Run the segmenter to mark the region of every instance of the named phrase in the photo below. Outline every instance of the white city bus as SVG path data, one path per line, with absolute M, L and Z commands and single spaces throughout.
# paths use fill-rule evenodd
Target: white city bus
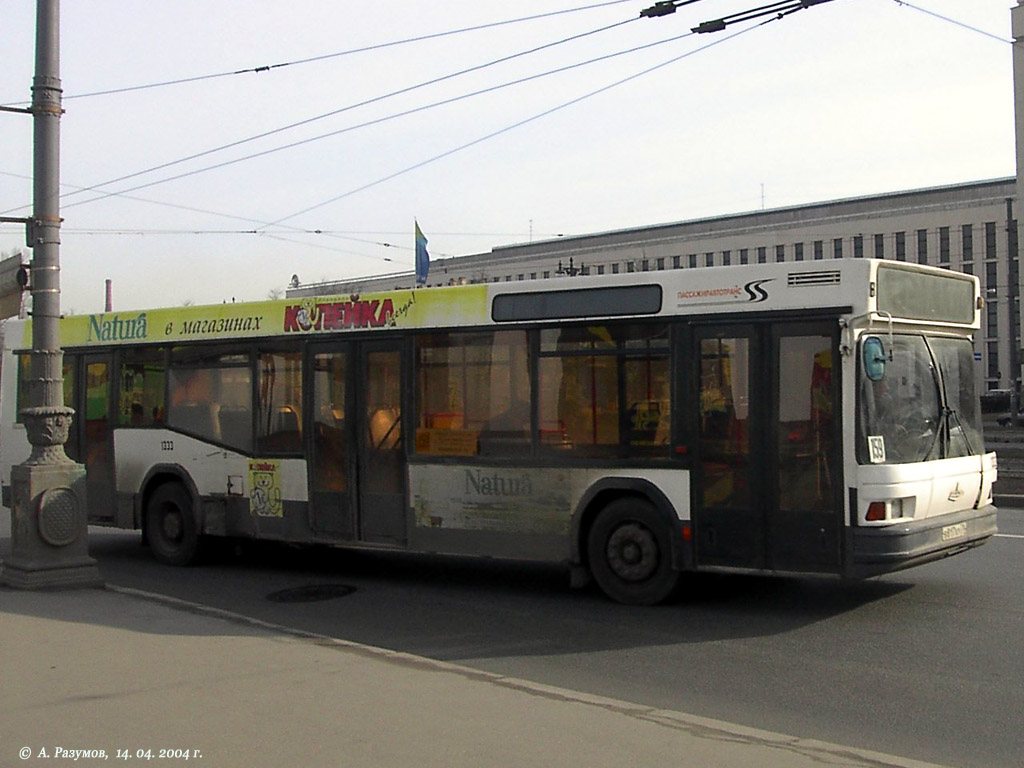
M 899 262 L 848 259 L 390 291 L 379 294 L 108 313 L 63 319 L 65 400 L 77 413 L 66 452 L 87 467 L 88 519 L 94 524 L 140 529 L 157 559 L 176 566 L 193 562 L 205 537 L 219 536 L 564 562 L 578 585 L 592 578 L 613 600 L 651 604 L 670 596 L 682 572 L 713 569 L 867 577 L 931 561 L 981 544 L 997 531 L 992 496 L 997 460 L 984 452 L 972 341 L 983 305 L 975 277 Z M 0 420 L 4 504 L 9 503 L 10 467 L 28 457 L 29 445 L 17 416 L 30 336 L 29 325 L 11 322 L 6 333 Z

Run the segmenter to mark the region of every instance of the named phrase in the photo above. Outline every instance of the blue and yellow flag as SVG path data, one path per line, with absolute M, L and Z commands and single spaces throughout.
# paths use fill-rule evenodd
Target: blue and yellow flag
M 418 223 L 414 218 L 415 232 L 415 263 L 416 285 L 426 285 L 429 268 L 429 255 L 427 251 L 427 247 L 428 240 L 423 234 L 419 227 Z

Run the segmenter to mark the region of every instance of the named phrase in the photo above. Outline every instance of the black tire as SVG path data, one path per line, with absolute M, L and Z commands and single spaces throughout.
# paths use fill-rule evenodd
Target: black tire
M 648 500 L 634 497 L 624 497 L 612 501 L 599 513 L 590 530 L 587 542 L 589 567 L 596 582 L 606 595 L 617 602 L 632 605 L 653 605 L 663 602 L 673 594 L 678 584 L 680 575 L 672 566 L 672 560 L 669 527 Z
M 177 566 L 183 566 L 193 563 L 198 558 L 200 538 L 193 509 L 192 497 L 184 486 L 177 482 L 161 484 L 152 494 L 147 504 L 145 518 L 145 535 L 154 556 L 161 563 Z

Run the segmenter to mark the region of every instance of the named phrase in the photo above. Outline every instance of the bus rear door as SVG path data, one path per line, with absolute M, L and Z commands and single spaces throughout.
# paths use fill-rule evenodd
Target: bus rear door
M 75 410 L 65 450 L 69 457 L 85 466 L 88 518 L 90 522 L 109 522 L 114 520 L 117 512 L 114 479 L 114 463 L 111 415 L 114 411 L 112 401 L 112 355 L 108 353 L 91 353 L 82 355 L 70 354 L 65 356 L 64 369 L 65 378 L 70 379 L 71 387 L 65 386 L 66 405 Z

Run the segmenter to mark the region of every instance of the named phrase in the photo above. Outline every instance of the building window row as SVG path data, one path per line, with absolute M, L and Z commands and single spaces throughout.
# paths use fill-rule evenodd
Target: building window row
M 865 258 L 865 235 L 855 235 L 847 238 L 835 237 L 829 242 L 823 239 L 811 240 L 808 252 L 807 243 L 777 244 L 771 249 L 766 246 L 728 250 L 681 254 L 665 257 L 634 259 L 580 267 L 574 274 L 618 274 L 688 268 L 742 265 L 768 262 L 770 249 L 774 251 L 774 262 L 816 260 L 844 258 L 848 253 L 854 258 Z M 960 246 L 959 253 L 963 273 L 973 274 L 975 230 L 980 229 L 983 234 L 986 269 L 986 287 L 992 290 L 996 285 L 995 264 L 998 257 L 998 226 L 991 220 L 980 225 L 972 223 L 959 225 L 959 243 L 954 243 L 951 228 L 944 225 L 936 229 L 920 228 L 912 231 L 913 254 L 908 253 L 908 231 L 897 231 L 890 234 L 875 233 L 867 237 L 870 243 L 870 256 L 877 259 L 913 260 L 922 264 L 935 264 L 949 268 L 953 262 L 956 244 Z M 528 279 L 525 273 L 490 277 L 491 282 L 511 281 Z M 528 277 L 535 280 L 539 273 L 531 272 Z M 545 270 L 542 277 L 547 278 L 553 273 Z M 1011 269 L 1016 270 L 1016 259 L 1012 259 Z M 1017 249 L 1012 241 L 1009 246 L 1011 252 Z

